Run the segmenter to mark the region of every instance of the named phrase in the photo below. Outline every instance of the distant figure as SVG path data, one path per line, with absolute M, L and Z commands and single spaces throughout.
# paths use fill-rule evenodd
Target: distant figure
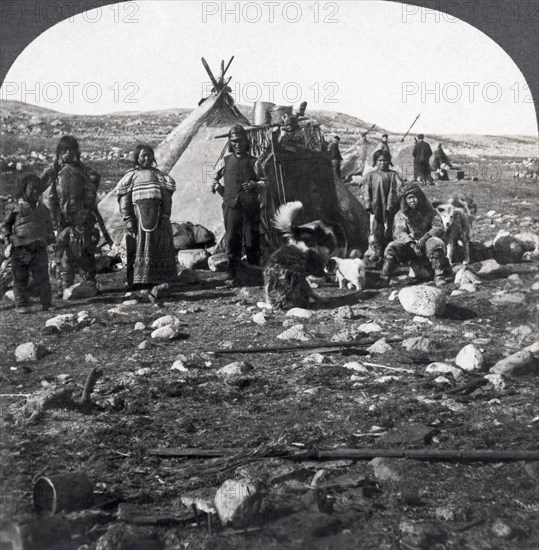
M 48 202 L 54 228 L 57 232 L 59 268 L 63 290 L 74 284 L 76 272 L 80 272 L 84 280 L 96 283 L 95 251 L 99 240 L 99 233 L 93 230 L 97 220 L 95 213 L 97 209 L 97 188 L 100 178 L 98 174 L 80 161 L 80 150 L 78 142 L 73 136 L 63 136 L 58 143 L 55 162 L 43 171 L 41 178 L 44 186 L 48 188 L 44 195 L 45 202 Z
M 429 144 L 424 141 L 424 134 L 418 134 L 416 143 L 413 150 L 414 164 L 414 173 L 423 186 L 428 184 L 435 185 L 431 175 L 430 166 L 430 158 L 432 155 L 432 150 Z
M 440 142 L 434 152 L 433 165 L 433 169 L 435 172 L 435 176 L 437 180 L 446 181 L 449 179 L 448 174 L 448 170 L 452 167 L 450 162 L 442 147 L 442 145 Z
M 421 266 L 428 262 L 433 273 L 436 286 L 440 287 L 445 285 L 452 277 L 452 269 L 446 254 L 446 249 L 443 238 L 445 232 L 443 222 L 439 214 L 416 183 L 406 185 L 403 191 L 400 208 L 394 219 L 393 241 L 386 247 L 381 279 L 388 281 L 393 270 L 401 263 L 407 263 L 416 270 L 414 266 Z
M 388 143 L 388 134 L 382 134 L 381 141 L 376 149 L 373 154 L 373 167 L 376 167 L 377 162 L 376 155 L 380 150 L 387 154 L 389 162 L 389 166 L 393 166 L 392 159 Z
M 30 273 L 39 291 L 40 300 L 43 310 L 48 310 L 51 306 L 51 287 L 49 278 L 47 246 L 56 242 L 52 221 L 49 209 L 39 201 L 42 183 L 40 178 L 35 175 L 28 175 L 22 179 L 19 191 L 19 200 L 9 205 L 2 227 L 3 238 L 6 243 L 12 246 L 11 259 L 11 267 L 16 307 L 19 313 L 29 313 L 30 302 L 28 289 Z
M 332 166 L 335 179 L 336 178 L 341 179 L 341 163 L 343 159 L 339 148 L 340 136 L 334 136 L 333 142 L 329 146 L 328 151 Z
M 177 277 L 176 261 L 170 217 L 172 206 L 172 196 L 176 188 L 175 181 L 169 176 L 156 168 L 155 153 L 150 145 L 138 145 L 134 152 L 134 168 L 126 173 L 117 185 L 115 191 L 118 198 L 121 213 L 126 229 L 127 269 L 127 284 L 129 288 L 135 285 L 157 285 L 168 282 L 173 282 Z
M 259 191 L 263 190 L 268 182 L 262 166 L 255 157 L 249 154 L 250 145 L 246 131 L 240 124 L 231 128 L 229 132 L 229 153 L 217 165 L 213 174 L 209 190 L 213 193 L 219 193 L 223 198 L 223 210 L 225 230 L 226 250 L 229 264 L 227 283 L 234 287 L 239 285 L 238 275 L 242 254 L 242 248 L 244 246 L 248 264 L 259 265 L 260 261 L 260 210 Z
M 368 173 L 365 180 L 364 189 L 364 201 L 366 210 L 371 214 L 371 244 L 374 254 L 371 260 L 377 268 L 382 267 L 384 249 L 392 239 L 394 217 L 399 208 L 400 200 L 400 192 L 403 186 L 403 182 L 397 172 L 389 169 L 389 156 L 387 152 L 380 150 L 375 152 L 377 169 Z

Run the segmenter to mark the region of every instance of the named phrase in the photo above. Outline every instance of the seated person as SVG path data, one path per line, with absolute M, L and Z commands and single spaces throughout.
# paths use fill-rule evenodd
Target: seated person
M 436 286 L 440 287 L 445 285 L 448 278 L 452 278 L 453 273 L 446 255 L 446 249 L 442 238 L 444 234 L 444 226 L 440 216 L 417 184 L 411 183 L 404 188 L 402 195 L 400 208 L 394 219 L 393 241 L 389 243 L 384 252 L 384 263 L 381 277 L 383 281 L 389 281 L 390 274 L 400 263 L 407 263 L 412 266 L 424 264 L 428 261 L 433 272 Z

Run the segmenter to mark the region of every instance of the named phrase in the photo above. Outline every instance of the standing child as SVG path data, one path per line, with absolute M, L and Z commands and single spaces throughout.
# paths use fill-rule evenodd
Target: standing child
M 35 175 L 28 175 L 22 179 L 19 195 L 19 200 L 8 210 L 2 226 L 4 240 L 12 245 L 11 264 L 15 298 L 17 309 L 20 313 L 29 313 L 29 294 L 28 289 L 30 272 L 39 291 L 41 305 L 43 310 L 48 310 L 51 305 L 51 287 L 49 279 L 47 245 L 52 244 L 56 241 L 50 212 L 39 200 L 42 184 L 40 178 Z

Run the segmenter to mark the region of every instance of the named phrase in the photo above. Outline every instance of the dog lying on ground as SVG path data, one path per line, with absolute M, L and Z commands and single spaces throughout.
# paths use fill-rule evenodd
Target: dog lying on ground
M 336 238 L 331 228 L 322 222 L 314 222 L 300 226 L 294 225 L 294 220 L 302 208 L 302 203 L 298 201 L 283 204 L 277 211 L 272 221 L 273 225 L 281 234 L 286 242 L 270 255 L 264 268 L 264 286 L 266 303 L 271 306 L 283 309 L 294 307 L 308 308 L 312 301 L 320 301 L 320 297 L 313 292 L 307 280 L 308 276 L 324 276 L 324 264 L 336 246 Z
M 355 288 L 359 291 L 364 289 L 366 276 L 365 271 L 365 266 L 364 261 L 358 258 L 352 259 L 344 259 L 335 257 L 331 257 L 328 261 L 324 270 L 327 273 L 336 276 L 340 289 L 343 289 L 346 283 L 349 289 Z

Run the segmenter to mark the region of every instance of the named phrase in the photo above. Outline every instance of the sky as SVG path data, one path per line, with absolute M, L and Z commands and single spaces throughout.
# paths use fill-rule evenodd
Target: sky
M 297 105 L 306 100 L 311 108 L 346 113 L 394 132 L 405 132 L 418 114 L 422 113 L 413 132 L 444 134 L 538 135 L 534 105 L 522 73 L 508 55 L 494 41 L 469 24 L 445 14 L 410 5 L 374 0 L 331 2 L 302 1 L 298 2 L 189 2 L 177 0 L 138 0 L 104 7 L 71 18 L 53 26 L 31 43 L 13 64 L 0 90 L 0 99 L 23 101 L 67 113 L 99 115 L 119 111 L 142 111 L 173 108 L 193 108 L 212 86 L 200 60 L 203 55 L 216 75 L 220 72 L 220 62 L 236 56 L 226 76 L 232 76 L 231 86 L 236 102 L 247 106 L 258 100 Z

